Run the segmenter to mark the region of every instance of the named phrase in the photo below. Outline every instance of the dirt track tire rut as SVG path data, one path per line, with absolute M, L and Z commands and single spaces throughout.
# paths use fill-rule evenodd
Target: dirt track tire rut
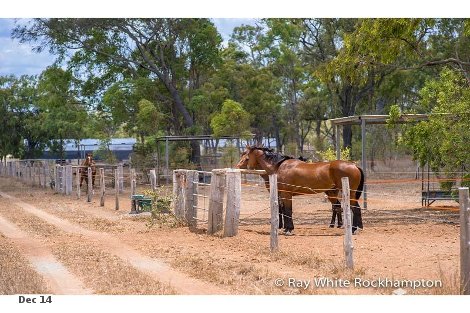
M 4 192 L 0 192 L 0 196 L 10 200 L 14 204 L 29 213 L 36 216 L 50 224 L 65 232 L 84 236 L 97 242 L 102 248 L 117 256 L 124 261 L 158 281 L 171 287 L 181 294 L 188 294 L 192 295 L 201 294 L 227 294 L 228 292 L 220 288 L 194 278 L 173 269 L 163 261 L 142 255 L 138 252 L 128 245 L 123 243 L 110 235 L 106 233 L 90 230 L 41 210 Z
M 81 294 L 92 294 L 93 290 L 86 288 L 80 280 L 67 270 L 65 266 L 55 258 L 50 250 L 44 247 L 43 243 L 39 240 L 33 238 L 18 228 L 6 219 L 0 216 L 0 231 L 15 244 L 37 272 L 43 276 L 48 284 L 48 286 L 54 294 L 80 295 Z

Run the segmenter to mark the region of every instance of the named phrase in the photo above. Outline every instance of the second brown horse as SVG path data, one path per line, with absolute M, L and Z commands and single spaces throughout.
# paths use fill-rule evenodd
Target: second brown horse
M 90 167 L 92 171 L 92 189 L 94 188 L 96 175 L 96 165 L 94 160 L 93 159 L 93 154 L 91 153 L 87 153 L 85 157 L 85 160 L 82 162 L 81 167 L 79 170 L 80 174 L 80 188 L 82 187 L 83 181 L 84 179 L 87 184 L 87 187 L 89 183 L 88 178 L 88 172 L 87 168 Z
M 270 149 L 262 147 L 253 147 L 247 146 L 236 166 L 237 168 L 258 169 L 262 169 L 266 171 L 267 175 L 277 173 L 278 177 L 279 209 L 284 221 L 283 226 L 280 218 L 280 227 L 284 227 L 286 235 L 291 235 L 294 229 L 294 225 L 292 219 L 292 197 L 296 195 L 321 193 L 324 192 L 333 206 L 333 219 L 340 210 L 339 193 L 342 187 L 341 180 L 342 177 L 348 177 L 351 191 L 350 197 L 353 214 L 352 229 L 354 233 L 363 228 L 361 209 L 358 202 L 362 192 L 364 181 L 364 175 L 361 169 L 351 162 L 344 161 L 340 161 L 308 163 L 294 158 L 277 153 Z

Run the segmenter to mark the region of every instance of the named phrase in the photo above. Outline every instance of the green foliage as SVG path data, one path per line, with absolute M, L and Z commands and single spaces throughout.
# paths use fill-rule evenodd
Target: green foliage
M 299 153 L 297 145 L 295 142 L 289 142 L 285 144 L 285 147 L 284 152 L 289 155 L 298 155 Z
M 211 121 L 211 125 L 215 137 L 228 136 L 239 136 L 243 138 L 251 138 L 250 127 L 250 114 L 246 111 L 243 108 L 238 102 L 231 100 L 225 100 L 222 106 L 221 112 L 214 115 Z
M 136 118 L 136 125 L 138 134 L 142 136 L 148 136 L 158 132 L 158 130 L 163 128 L 162 125 L 164 125 L 165 115 L 161 113 L 155 105 L 151 102 L 145 99 L 143 99 L 138 102 L 138 110 Z
M 467 169 L 470 167 L 470 156 L 468 153 L 468 144 L 470 137 L 470 90 L 468 87 L 468 83 L 462 75 L 456 71 L 446 68 L 442 70 L 439 78 L 427 81 L 425 87 L 420 91 L 421 99 L 420 105 L 428 108 L 432 111 L 429 120 L 421 122 L 410 128 L 405 132 L 403 140 L 405 145 L 411 149 L 415 158 L 422 166 L 428 162 L 434 171 L 438 171 L 442 169 L 449 172 L 456 171 L 461 171 L 463 167 Z
M 319 151 L 318 153 L 321 159 L 321 161 L 332 161 L 337 160 L 336 155 L 336 151 L 330 147 L 328 149 L 323 151 Z M 340 160 L 350 161 L 351 159 L 351 149 L 348 147 L 341 149 L 341 153 Z
M 389 128 L 393 130 L 392 141 L 383 135 L 369 149 L 386 151 L 395 142 L 406 141 L 411 144 L 416 158 L 422 160 L 432 153 L 435 168 L 450 163 L 466 166 L 460 147 L 468 138 L 460 139 L 436 118 L 429 122 L 431 126 L 418 125 L 403 136 L 395 122 L 402 112 L 455 112 L 466 109 L 465 79 L 470 82 L 470 73 L 465 62 L 470 59 L 470 22 L 466 19 L 335 19 L 261 19 L 254 26 L 243 25 L 235 29 L 227 47 L 221 47 L 222 39 L 210 19 L 75 19 L 33 19 L 30 23 L 17 24 L 13 37 L 34 44 L 37 51 L 48 49 L 67 65 L 67 71 L 57 66 L 46 69 L 39 78 L 0 78 L 0 155 L 12 154 L 32 157 L 43 149 L 49 139 L 59 139 L 55 144 L 60 150 L 62 139 L 88 136 L 104 139 L 118 135 L 137 136 L 143 148 L 139 150 L 144 163 L 151 164 L 156 146 L 154 139 L 156 135 L 207 134 L 244 136 L 253 131 L 257 139 L 268 136 L 275 137 L 280 147 L 298 154 L 306 141 L 321 143 L 330 141 L 331 129 L 321 122 L 329 118 L 359 114 L 380 114 L 390 111 Z M 197 151 L 194 143 L 189 150 L 176 152 L 177 144 L 173 148 L 176 163 L 183 165 Z M 460 75 L 458 80 L 443 77 L 432 80 L 445 63 Z M 350 134 L 346 126 L 342 144 L 351 145 L 358 134 Z M 458 121 L 454 124 L 466 135 L 464 122 Z M 22 147 L 25 138 L 29 146 Z
M 118 162 L 117 158 L 114 153 L 110 150 L 109 145 L 111 142 L 111 138 L 106 138 L 108 139 L 101 139 L 100 141 L 100 145 L 98 149 L 95 153 L 95 158 L 104 160 L 107 164 L 117 164 Z
M 173 214 L 171 206 L 175 199 L 169 190 L 161 187 L 154 190 L 144 190 L 143 195 L 152 199 L 151 216 L 147 224 L 147 227 L 152 227 L 156 225 L 160 227 L 168 227 L 172 228 L 181 226 L 185 226 L 185 222 L 177 217 Z
M 152 94 L 160 99 L 167 112 L 171 113 L 173 118 L 172 129 L 175 133 L 181 133 L 183 128 L 190 128 L 194 126 L 194 120 L 188 111 L 185 96 L 188 87 L 198 89 L 207 76 L 221 62 L 219 53 L 222 39 L 212 22 L 208 19 L 158 18 L 146 19 L 127 18 L 121 19 L 106 18 L 100 19 L 77 19 L 56 18 L 52 19 L 36 19 L 27 25 L 18 25 L 13 32 L 13 37 L 21 41 L 34 43 L 37 51 L 48 48 L 62 59 L 71 54 L 68 64 L 79 76 L 85 78 L 84 90 L 86 95 L 95 99 L 94 94 L 101 95 L 103 91 L 108 93 L 108 87 L 124 81 L 126 86 L 131 81 L 154 78 L 157 92 Z M 134 126 L 137 102 L 144 98 L 156 104 L 155 99 L 147 94 L 137 97 L 137 101 L 126 101 L 134 92 L 122 86 L 117 86 L 104 97 L 105 109 L 109 108 L 117 125 L 126 122 L 131 130 Z
M 171 163 L 173 168 L 182 168 L 189 169 L 193 167 L 190 163 L 190 150 L 188 147 L 175 145 L 171 152 Z
M 40 110 L 39 117 L 41 121 L 41 127 L 44 132 L 47 133 L 49 138 L 57 140 L 49 147 L 54 151 L 63 152 L 63 139 L 72 139 L 79 140 L 88 136 L 84 131 L 88 115 L 84 106 L 77 99 L 73 85 L 74 81 L 71 73 L 56 67 L 48 67 L 40 76 L 38 86 L 38 106 Z
M 469 173 L 462 175 L 461 187 L 470 187 L 470 173 Z
M 387 127 L 392 128 L 396 126 L 396 124 L 399 120 L 402 115 L 400 107 L 397 105 L 392 105 L 390 108 L 389 112 L 389 116 L 387 120 Z
M 227 146 L 222 149 L 222 156 L 221 160 L 222 162 L 222 166 L 228 168 L 232 168 L 240 158 L 240 154 L 239 150 L 236 145 L 234 145 L 231 141 Z

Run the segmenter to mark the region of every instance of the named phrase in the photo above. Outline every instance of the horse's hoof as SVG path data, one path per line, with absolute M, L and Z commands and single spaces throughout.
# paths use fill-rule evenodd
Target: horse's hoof
M 358 229 L 353 230 L 352 234 L 354 235 L 358 235 L 360 232 L 361 231 L 363 230 L 360 228 L 356 228 Z
M 334 228 L 336 226 L 334 224 L 330 224 L 329 227 L 330 228 Z
M 292 231 L 285 231 L 284 234 L 286 236 L 293 236 L 294 235 Z
M 338 225 L 337 228 L 343 228 L 343 225 Z

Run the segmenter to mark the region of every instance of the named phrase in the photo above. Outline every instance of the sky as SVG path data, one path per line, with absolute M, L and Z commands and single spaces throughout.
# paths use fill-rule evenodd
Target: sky
M 0 18 L 0 76 L 11 75 L 19 76 L 24 75 L 35 75 L 39 74 L 55 61 L 55 57 L 47 52 L 37 53 L 32 51 L 32 46 L 28 44 L 20 44 L 18 40 L 11 39 L 11 32 L 15 25 L 15 19 L 9 18 Z M 256 19 L 248 18 L 214 18 L 213 21 L 226 43 L 230 37 L 233 28 L 245 24 L 253 24 Z

